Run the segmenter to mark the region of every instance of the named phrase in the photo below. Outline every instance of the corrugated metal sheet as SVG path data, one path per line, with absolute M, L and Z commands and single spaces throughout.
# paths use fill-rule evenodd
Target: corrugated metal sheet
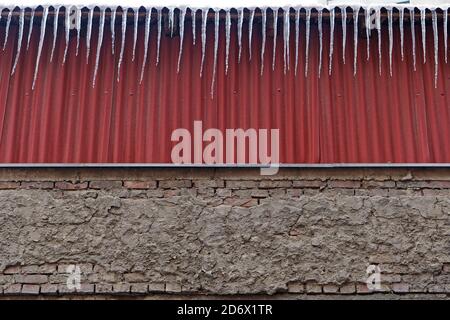
M 192 129 L 194 120 L 202 120 L 205 128 L 281 128 L 281 163 L 450 163 L 450 114 L 448 96 L 450 88 L 450 66 L 444 62 L 443 37 L 440 33 L 438 88 L 434 88 L 433 40 L 431 26 L 427 26 L 427 63 L 422 63 L 420 26 L 416 25 L 417 71 L 413 70 L 410 30 L 405 23 L 405 60 L 401 62 L 399 27 L 394 28 L 393 73 L 389 75 L 388 29 L 382 28 L 382 74 L 378 74 L 378 53 L 376 32 L 371 37 L 371 57 L 367 62 L 364 30 L 360 31 L 357 62 L 358 72 L 353 76 L 353 27 L 349 23 L 347 33 L 346 64 L 342 62 L 342 34 L 340 22 L 336 24 L 332 75 L 328 76 L 329 52 L 329 24 L 324 25 L 322 69 L 319 75 L 319 41 L 317 25 L 312 23 L 308 73 L 305 78 L 305 22 L 302 20 L 298 75 L 293 73 L 295 57 L 294 29 L 291 30 L 290 69 L 285 76 L 283 69 L 282 25 L 279 29 L 275 71 L 271 71 L 273 38 L 268 38 L 264 62 L 266 71 L 260 76 L 261 24 L 255 21 L 252 46 L 253 58 L 249 62 L 248 33 L 243 34 L 243 60 L 238 64 L 237 31 L 234 23 L 232 30 L 229 73 L 225 76 L 225 25 L 221 22 L 216 88 L 212 99 L 210 89 L 213 71 L 213 45 L 214 25 L 208 24 L 208 41 L 204 75 L 200 78 L 201 50 L 200 33 L 193 47 L 190 21 L 187 25 L 180 74 L 176 71 L 179 48 L 179 37 L 162 36 L 160 65 L 156 66 L 156 31 L 152 28 L 149 55 L 143 82 L 139 85 L 140 71 L 143 55 L 143 25 L 139 29 L 136 61 L 132 61 L 133 26 L 127 29 L 125 52 L 119 83 L 116 79 L 121 36 L 119 25 L 116 34 L 116 55 L 111 53 L 111 34 L 106 26 L 96 87 L 92 87 L 98 25 L 94 25 L 90 57 L 86 59 L 86 38 L 82 33 L 80 54 L 75 57 L 76 37 L 72 34 L 67 62 L 62 65 L 65 44 L 63 27 L 59 28 L 54 62 L 49 62 L 52 43 L 51 22 L 46 34 L 35 91 L 31 90 L 39 37 L 39 23 L 33 30 L 29 51 L 23 49 L 15 75 L 10 77 L 17 41 L 17 25 L 11 25 L 9 44 L 0 54 L 0 163 L 171 163 L 170 152 L 174 143 L 170 141 L 171 131 L 181 127 Z M 4 29 L 2 25 L 0 43 L 3 43 Z M 202 28 L 198 21 L 197 32 Z

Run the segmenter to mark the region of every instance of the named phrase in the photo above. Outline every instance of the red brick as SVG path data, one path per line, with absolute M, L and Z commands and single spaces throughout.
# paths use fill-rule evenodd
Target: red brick
M 21 188 L 26 189 L 53 189 L 54 187 L 54 182 L 48 182 L 44 181 L 42 182 L 22 182 L 21 184 Z
M 356 286 L 356 290 L 358 294 L 368 294 L 372 292 L 372 291 L 368 289 L 370 288 L 368 288 L 366 283 L 358 283 Z
M 19 182 L 0 182 L 0 189 L 4 189 L 2 190 L 9 189 L 15 189 L 19 188 L 20 184 Z
M 364 181 L 362 185 L 363 188 L 395 188 L 395 186 L 396 186 L 394 181 Z
M 55 187 L 56 189 L 67 190 L 78 190 L 87 189 L 88 187 L 88 182 L 75 183 L 69 182 L 57 182 L 55 183 Z
M 104 189 L 106 190 L 111 189 L 122 188 L 122 181 L 116 181 L 102 180 L 100 181 L 91 181 L 89 184 L 89 188 L 94 189 Z
M 226 185 L 225 184 L 224 180 L 218 179 L 200 179 L 196 180 L 193 180 L 193 186 L 194 186 L 198 188 L 222 188 Z
M 148 189 L 152 189 L 156 188 L 156 181 L 124 181 L 124 187 L 130 189 L 138 189 L 143 190 Z
M 226 186 L 227 188 L 236 189 L 240 189 L 257 188 L 258 184 L 257 181 L 249 180 L 227 180 L 226 182 Z
M 339 287 L 335 285 L 331 284 L 327 284 L 323 286 L 323 292 L 326 293 L 337 293 L 339 291 Z

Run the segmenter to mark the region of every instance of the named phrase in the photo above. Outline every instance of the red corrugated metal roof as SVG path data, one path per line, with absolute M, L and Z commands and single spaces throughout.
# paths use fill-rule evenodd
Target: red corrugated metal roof
M 232 29 L 229 73 L 225 76 L 225 25 L 221 20 L 216 88 L 212 99 L 210 89 L 212 79 L 214 25 L 208 24 L 208 44 L 203 78 L 199 76 L 201 60 L 201 41 L 192 46 L 191 22 L 187 22 L 181 69 L 177 75 L 179 37 L 162 36 L 160 65 L 156 66 L 156 28 L 152 28 L 149 54 L 143 82 L 139 84 L 141 63 L 143 58 L 143 25 L 139 27 L 136 61 L 132 61 L 133 25 L 127 29 L 125 52 L 119 83 L 116 79 L 121 36 L 119 25 L 116 34 L 116 54 L 112 55 L 110 30 L 106 26 L 96 86 L 92 86 L 98 26 L 94 24 L 90 57 L 86 60 L 85 34 L 82 34 L 80 54 L 75 56 L 76 39 L 72 33 L 67 61 L 62 65 L 65 44 L 63 27 L 59 28 L 54 62 L 49 62 L 52 44 L 51 21 L 48 26 L 35 90 L 31 90 L 39 37 L 39 24 L 35 26 L 28 51 L 23 47 L 16 73 L 10 77 L 17 41 L 17 25 L 11 25 L 9 44 L 0 54 L 0 163 L 170 163 L 171 133 L 176 128 L 192 128 L 194 120 L 202 120 L 205 128 L 280 128 L 281 147 L 280 154 L 283 163 L 450 163 L 450 116 L 448 99 L 450 67 L 444 61 L 442 31 L 440 37 L 437 88 L 434 88 L 434 66 L 432 28 L 428 25 L 427 50 L 427 63 L 422 63 L 420 26 L 416 25 L 417 71 L 413 70 L 409 24 L 405 22 L 405 60 L 401 62 L 399 27 L 394 27 L 393 75 L 389 75 L 388 29 L 382 29 L 382 75 L 378 74 L 377 34 L 373 32 L 371 40 L 371 58 L 367 61 L 365 31 L 360 29 L 358 56 L 358 72 L 353 76 L 353 26 L 349 23 L 347 31 L 346 65 L 342 63 L 342 34 L 340 22 L 336 22 L 333 72 L 330 77 L 327 72 L 329 60 L 329 26 L 325 17 L 322 71 L 319 78 L 319 46 L 317 25 L 312 23 L 308 76 L 304 77 L 305 59 L 305 21 L 301 22 L 299 67 L 297 77 L 293 72 L 295 30 L 291 30 L 291 68 L 285 76 L 283 69 L 283 27 L 279 27 L 275 72 L 271 70 L 273 43 L 268 37 L 264 63 L 266 72 L 260 76 L 261 24 L 255 21 L 253 36 L 253 60 L 248 60 L 248 33 L 243 34 L 243 60 L 237 64 L 237 35 L 235 22 Z M 4 29 L 2 25 L 0 43 L 3 43 Z M 198 20 L 197 33 L 202 28 Z

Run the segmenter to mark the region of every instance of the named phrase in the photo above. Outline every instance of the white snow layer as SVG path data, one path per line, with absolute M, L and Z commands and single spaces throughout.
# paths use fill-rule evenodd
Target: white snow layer
M 353 68 L 356 75 L 358 55 L 358 20 L 359 14 L 366 25 L 371 24 L 366 30 L 367 40 L 367 59 L 369 59 L 369 42 L 372 29 L 376 29 L 378 41 L 378 56 L 379 70 L 381 74 L 381 8 L 385 8 L 388 14 L 389 60 L 389 71 L 392 77 L 392 58 L 394 46 L 393 35 L 393 10 L 397 9 L 400 14 L 398 26 L 401 38 L 400 45 L 402 61 L 404 54 L 404 16 L 409 17 L 411 30 L 415 30 L 414 17 L 420 21 L 416 24 L 420 25 L 424 63 L 427 55 L 425 19 L 427 10 L 432 12 L 432 24 L 434 44 L 432 59 L 435 66 L 435 87 L 438 81 L 438 48 L 439 30 L 436 9 L 447 11 L 450 6 L 450 0 L 440 1 L 432 1 L 413 0 L 408 4 L 396 4 L 392 1 L 374 0 L 351 0 L 343 1 L 309 0 L 295 1 L 279 0 L 221 1 L 199 0 L 167 0 L 163 1 L 127 0 L 70 0 L 48 1 L 43 0 L 9 1 L 0 0 L 0 10 L 9 9 L 8 15 L 3 15 L 2 19 L 7 19 L 3 47 L 7 44 L 12 11 L 15 7 L 20 9 L 19 19 L 18 40 L 12 74 L 16 71 L 18 59 L 22 49 L 22 40 L 24 33 L 24 8 L 32 8 L 29 26 L 33 26 L 34 10 L 38 5 L 44 9 L 40 20 L 39 41 L 33 83 L 33 89 L 37 78 L 48 14 L 58 13 L 63 6 L 71 9 L 64 11 L 65 52 L 62 63 L 66 61 L 68 47 L 70 39 L 71 18 L 70 11 L 75 13 L 77 52 L 79 47 L 81 22 L 81 9 L 88 8 L 87 31 L 87 58 L 91 50 L 92 21 L 95 6 L 100 9 L 99 29 L 92 85 L 95 86 L 100 60 L 99 54 L 102 45 L 105 23 L 105 10 L 110 9 L 110 21 L 113 55 L 115 46 L 115 23 L 118 7 L 134 10 L 134 15 L 121 20 L 121 31 L 119 53 L 117 81 L 120 81 L 120 71 L 123 60 L 127 25 L 133 29 L 133 62 L 135 58 L 136 44 L 137 40 L 144 41 L 144 55 L 141 64 L 140 82 L 142 82 L 145 68 L 148 62 L 148 44 L 151 24 L 150 24 L 152 9 L 156 11 L 156 21 L 157 45 L 156 65 L 159 63 L 161 37 L 163 21 L 162 12 L 165 7 L 168 12 L 168 22 L 172 35 L 175 27 L 175 8 L 179 14 L 178 25 L 180 46 L 178 57 L 177 72 L 179 72 L 182 57 L 186 15 L 188 7 L 197 18 L 201 18 L 201 42 L 202 58 L 199 76 L 203 75 L 207 41 L 207 29 L 208 11 L 212 10 L 214 17 L 214 33 L 208 37 L 213 45 L 213 63 L 211 91 L 213 97 L 218 58 L 219 34 L 219 11 L 225 12 L 225 22 L 226 51 L 224 64 L 228 75 L 229 54 L 232 23 L 237 27 L 239 52 L 238 59 L 241 63 L 243 42 L 242 40 L 244 15 L 249 18 L 247 29 L 248 35 L 249 61 L 252 57 L 251 48 L 255 9 L 260 8 L 262 28 L 262 46 L 259 54 L 261 66 L 261 74 L 263 74 L 268 29 L 273 27 L 273 53 L 268 58 L 272 58 L 272 69 L 275 69 L 276 59 L 277 34 L 282 35 L 283 46 L 284 72 L 291 70 L 290 51 L 291 27 L 295 25 L 294 40 L 295 63 L 293 69 L 297 76 L 299 49 L 299 41 L 305 41 L 305 77 L 308 77 L 311 16 L 312 8 L 318 15 L 317 23 L 319 32 L 319 78 L 322 69 L 323 39 L 322 14 L 325 9 L 330 12 L 327 22 L 330 26 L 329 58 L 328 73 L 332 74 L 332 70 L 335 36 L 335 7 L 342 13 L 342 19 L 347 22 L 342 24 L 342 57 L 345 64 L 347 34 L 347 23 L 353 23 Z M 145 7 L 144 39 L 138 39 L 138 9 Z M 447 63 L 447 14 L 444 14 L 443 24 L 445 63 Z M 416 71 L 416 44 L 415 33 L 411 31 L 413 67 Z M 51 60 L 52 60 L 56 39 L 56 29 L 59 25 L 54 22 L 53 31 Z M 300 26 L 299 20 L 300 10 L 306 15 L 305 25 Z M 269 8 L 279 13 L 269 20 L 266 13 Z M 231 8 L 238 10 L 237 19 L 231 19 Z M 29 27 L 26 46 L 28 50 L 32 28 Z M 194 36 L 193 41 L 195 46 L 195 24 L 191 25 Z M 415 7 L 420 12 L 415 15 Z M 289 13 L 296 13 L 293 18 Z M 279 21 L 283 27 L 278 27 Z

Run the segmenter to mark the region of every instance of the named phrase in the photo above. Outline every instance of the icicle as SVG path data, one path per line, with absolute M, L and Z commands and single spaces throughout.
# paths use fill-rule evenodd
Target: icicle
M 251 9 L 250 11 L 249 28 L 249 58 L 250 62 L 252 58 L 252 41 L 253 25 L 255 13 L 255 9 Z
M 90 53 L 90 47 L 92 31 L 93 16 L 94 12 L 94 8 L 90 8 L 92 9 L 89 9 L 88 20 L 87 26 L 86 43 L 86 63 L 88 63 L 88 61 Z
M 330 42 L 329 61 L 329 75 L 333 74 L 332 73 L 332 66 L 334 47 L 334 39 L 335 19 L 335 10 L 336 9 L 332 8 L 330 10 Z
M 273 12 L 274 19 L 273 24 L 274 31 L 273 48 L 273 56 L 272 67 L 273 71 L 275 69 L 276 57 L 276 51 L 277 39 L 278 15 L 278 9 L 274 9 Z
M 121 32 L 121 47 L 118 64 L 117 78 L 117 82 L 119 82 L 120 78 L 120 74 L 121 66 L 123 59 L 125 44 L 126 35 L 127 19 L 127 13 L 128 9 L 127 8 L 123 8 L 122 17 L 122 22 L 121 27 L 122 25 Z
M 202 55 L 200 73 L 200 77 L 202 77 L 203 71 L 204 62 L 205 58 L 206 50 L 206 34 L 207 20 L 208 10 L 206 9 L 202 9 L 202 28 L 201 32 L 202 46 Z
M 243 24 L 244 8 L 240 8 L 242 9 L 238 10 L 238 42 L 239 48 L 238 59 L 239 64 L 241 60 L 242 46 L 242 30 Z M 203 34 L 202 35 L 203 37 Z
M 343 45 L 343 62 L 345 65 L 346 61 L 345 56 L 346 47 L 346 43 L 347 25 L 346 26 L 347 16 L 346 7 L 341 7 L 342 21 L 342 25 L 343 41 L 342 45 Z
M 58 20 L 60 8 L 59 6 L 55 8 L 54 15 L 53 35 L 52 50 L 51 48 L 50 62 L 52 62 L 56 45 L 57 36 L 58 26 Z
M 196 11 L 198 10 L 194 9 L 191 9 L 192 28 L 193 42 L 194 47 L 196 43 Z
M 101 12 L 99 24 L 99 30 L 97 46 L 97 50 L 96 55 L 94 72 L 92 84 L 92 87 L 94 87 L 96 83 L 96 78 L 99 66 L 99 62 L 101 50 L 103 39 L 104 30 L 105 18 L 105 9 L 101 9 Z
M 393 12 L 392 8 L 388 8 L 387 10 L 388 14 L 388 23 L 389 43 L 389 63 L 390 75 L 392 78 L 392 63 L 393 43 Z
M 263 8 L 262 11 L 262 39 L 261 58 L 261 76 L 263 75 L 264 67 L 264 58 L 266 43 L 266 37 L 267 17 L 267 8 Z
M 426 62 L 426 23 L 425 25 L 426 19 L 426 10 L 425 8 L 421 8 L 420 10 L 421 18 L 421 24 L 422 38 L 423 56 L 423 60 L 425 64 Z
M 368 6 L 365 10 L 365 17 L 366 39 L 367 51 L 366 55 L 367 61 L 369 61 L 370 55 L 370 38 L 371 28 L 370 30 L 371 24 L 371 17 L 370 19 L 371 8 L 369 7 Z
M 295 52 L 295 70 L 294 72 L 296 76 L 297 74 L 298 65 L 299 51 L 299 40 L 300 22 L 300 8 L 298 8 L 297 10 L 296 8 L 295 25 L 295 31 L 296 29 L 295 36 L 295 47 L 296 45 Z
M 382 65 L 382 61 L 381 42 L 381 10 L 382 9 L 378 8 L 376 10 L 376 25 L 378 36 L 378 50 L 379 68 L 379 73 L 381 76 Z
M 213 71 L 211 89 L 211 98 L 215 97 L 214 96 L 214 88 L 216 75 L 217 61 L 218 50 L 219 34 L 220 12 L 218 9 L 215 13 L 215 30 L 214 49 L 214 54 Z
M 139 12 L 139 8 L 134 8 L 134 27 L 133 48 L 132 60 L 134 63 L 135 58 L 136 48 L 138 33 L 138 26 Z
M 432 11 L 432 22 L 433 26 L 434 46 L 434 61 L 435 69 L 434 80 L 435 88 L 437 88 L 438 72 L 438 45 L 439 47 L 438 39 L 438 35 L 437 16 L 436 9 L 435 9 L 433 10 Z
M 23 34 L 24 28 L 24 20 L 25 10 L 23 9 L 20 10 L 19 23 L 19 30 L 17 48 L 16 55 L 12 70 L 11 75 L 13 75 L 14 74 L 19 60 L 22 43 Z
M 308 73 L 309 54 L 309 47 L 310 29 L 310 24 L 311 10 L 310 8 L 306 8 L 306 51 L 305 56 L 306 60 L 305 63 L 305 77 L 307 77 Z
M 30 43 L 33 27 L 34 21 L 35 9 L 31 9 L 31 16 L 29 24 L 29 30 L 27 39 L 27 43 L 26 50 L 28 51 Z M 66 11 L 69 11 L 67 8 Z
M 286 70 L 290 70 L 289 69 L 290 60 L 289 62 L 290 49 L 289 45 L 290 33 L 290 16 L 289 8 L 285 8 L 284 11 L 284 28 L 283 32 L 284 42 L 284 74 L 286 74 Z
M 5 50 L 8 38 L 8 37 L 10 26 L 12 14 L 12 10 L 9 10 L 7 18 L 7 20 L 5 32 L 5 37 L 3 47 L 3 51 Z
M 142 65 L 141 70 L 140 83 L 142 83 L 144 74 L 144 72 L 147 60 L 148 52 L 148 45 L 150 32 L 150 28 L 151 24 L 150 25 L 151 19 L 152 10 L 151 8 L 147 8 L 147 10 L 145 20 L 145 26 L 144 45 L 144 53 Z
M 157 50 L 156 65 L 158 65 L 159 64 L 160 54 L 161 34 L 162 30 L 162 9 L 158 9 L 157 12 Z
M 80 42 L 81 30 L 82 24 L 81 26 L 82 15 L 82 11 L 81 9 L 77 9 L 76 12 L 76 21 L 77 37 L 76 52 L 76 56 L 78 56 Z
M 357 7 L 354 7 L 353 10 L 354 31 L 354 76 L 356 75 L 357 69 L 357 64 L 358 46 L 358 29 L 359 9 L 361 8 Z
M 410 8 L 409 10 L 410 14 L 410 24 L 412 43 L 413 62 L 413 66 L 415 72 L 416 70 L 416 50 L 415 31 L 414 10 L 414 8 Z
M 180 8 L 179 24 L 180 44 L 179 52 L 177 69 L 177 73 L 179 73 L 181 61 L 183 50 L 184 31 L 185 17 L 185 10 Z
M 171 36 L 172 37 L 173 37 L 174 27 L 174 11 L 175 11 L 173 7 L 169 8 L 169 25 Z
M 445 9 L 444 12 L 444 27 L 443 25 L 444 31 L 444 41 L 445 59 L 445 63 L 449 62 L 448 61 L 447 57 L 448 41 L 448 9 Z
M 231 14 L 230 9 L 227 9 L 226 14 L 226 51 L 225 72 L 226 76 L 228 74 L 229 62 L 229 53 L 230 47 L 231 27 Z
M 66 44 L 63 59 L 63 64 L 65 63 L 68 51 L 69 46 L 70 34 L 70 8 L 66 7 L 65 12 L 65 40 Z
M 402 62 L 404 59 L 404 8 L 402 7 L 403 8 L 399 8 L 400 13 L 399 20 L 400 37 L 401 55 Z
M 111 18 L 110 23 L 111 35 L 112 53 L 114 56 L 115 52 L 115 26 L 116 14 L 117 8 L 113 9 L 115 10 L 111 9 Z
M 32 90 L 34 90 L 38 72 L 39 68 L 39 63 L 42 51 L 46 28 L 46 23 L 48 16 L 48 11 L 49 11 L 48 7 L 44 7 L 43 14 L 41 22 L 41 28 L 39 41 L 38 48 L 37 57 L 35 65 L 34 75 L 33 79 Z
M 323 13 L 322 9 L 318 9 L 318 22 L 319 40 L 319 79 L 321 75 L 322 64 L 322 60 L 323 44 L 323 34 L 322 21 Z

